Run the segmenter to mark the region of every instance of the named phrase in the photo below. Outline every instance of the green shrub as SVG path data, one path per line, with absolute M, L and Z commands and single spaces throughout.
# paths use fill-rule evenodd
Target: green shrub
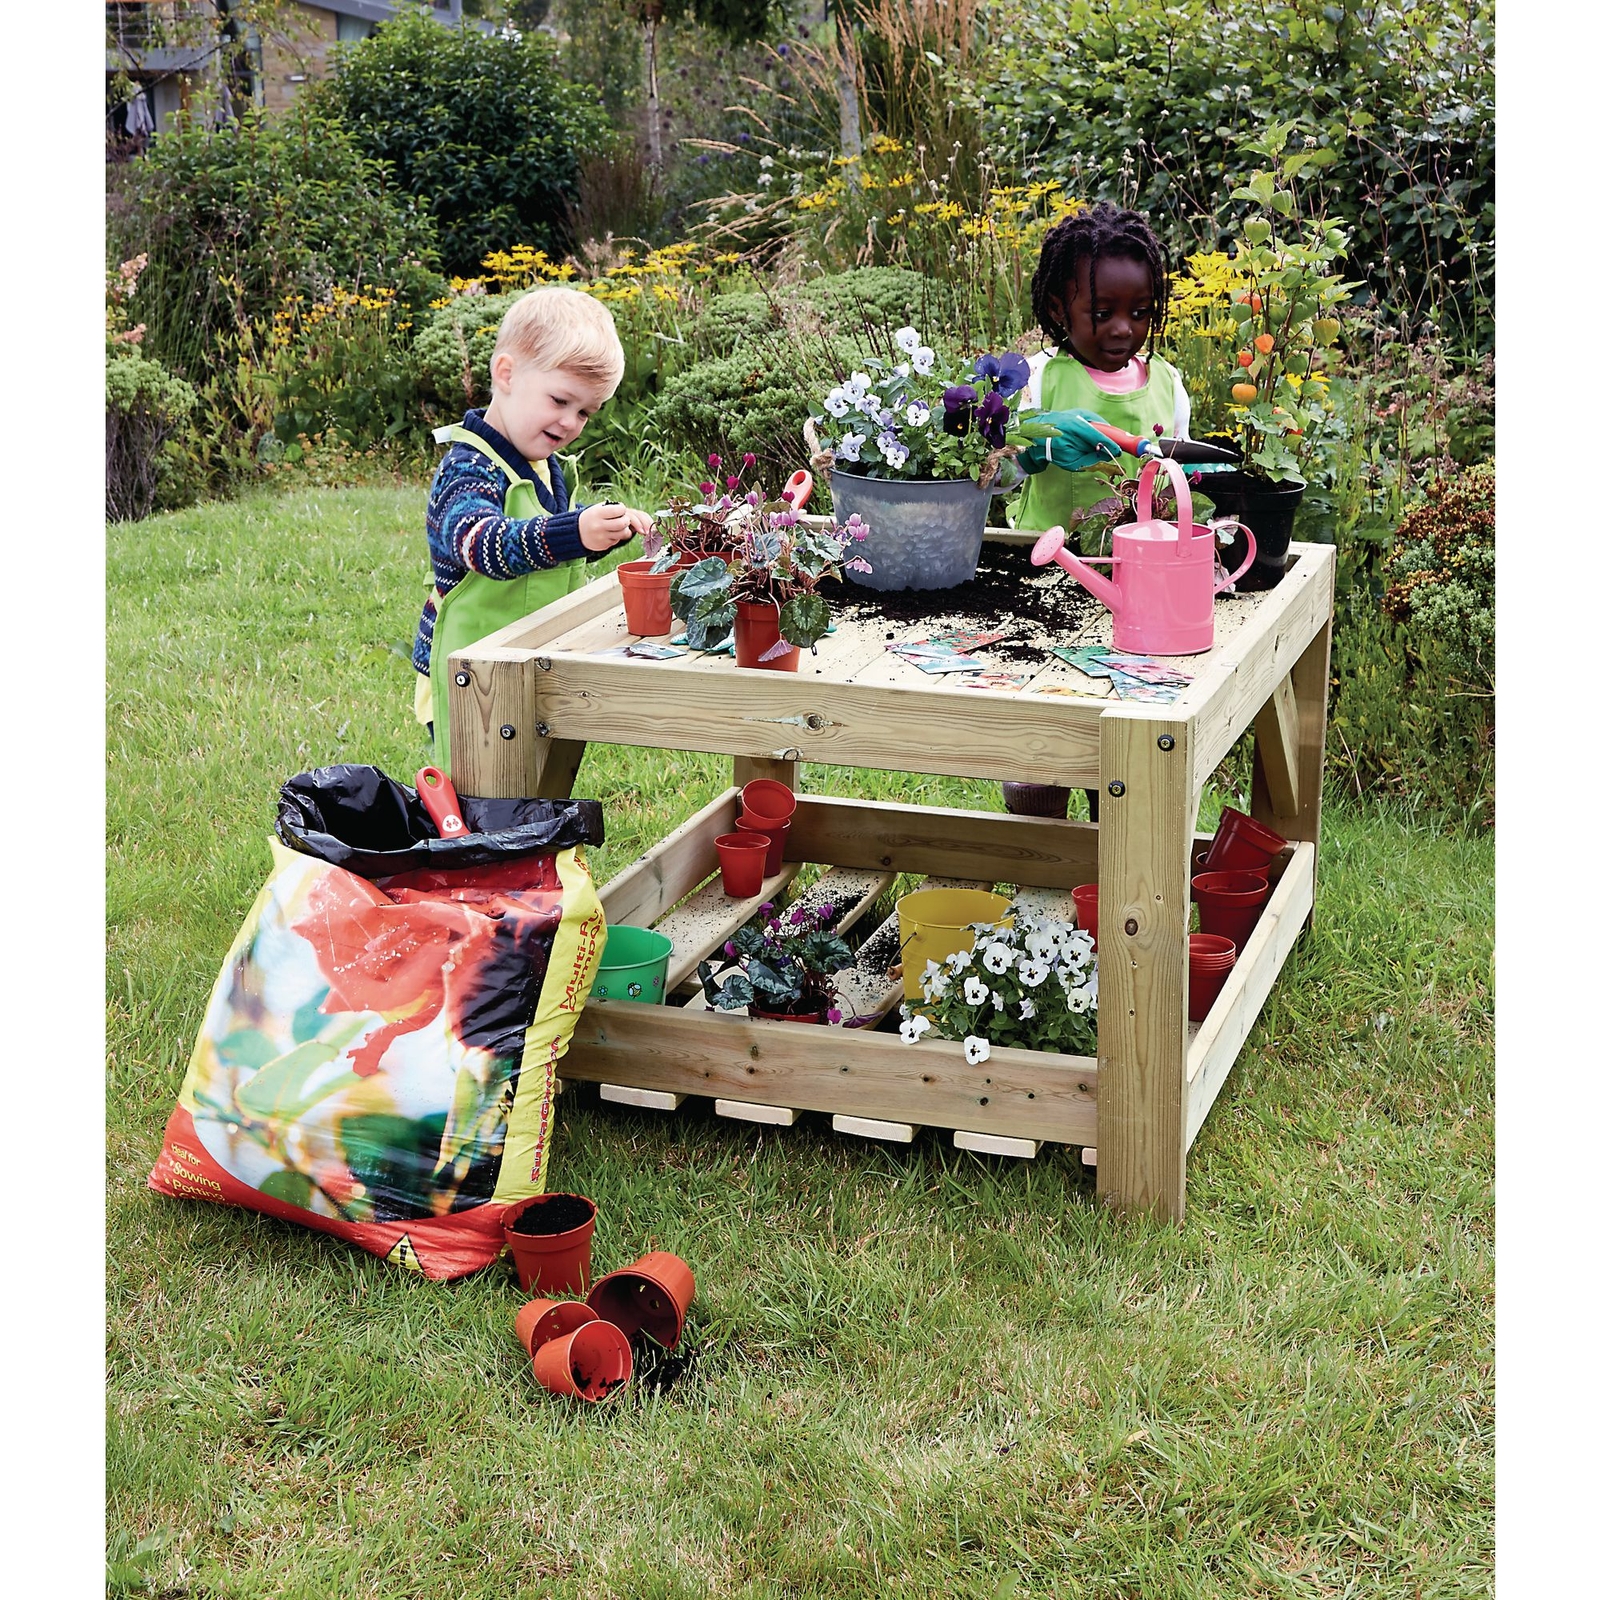
M 758 457 L 764 482 L 780 482 L 810 457 L 801 431 L 815 397 L 816 379 L 803 361 L 786 361 L 767 348 L 757 351 L 747 345 L 742 352 L 698 363 L 668 381 L 652 411 L 651 424 L 659 435 L 702 456 L 714 450 L 736 458 L 749 451 Z
M 389 164 L 401 187 L 426 208 L 437 226 L 441 259 L 447 271 L 470 277 L 489 252 L 525 242 L 557 255 L 569 246 L 568 208 L 577 198 L 579 152 L 603 145 L 609 126 L 594 91 L 562 79 L 551 42 L 539 35 L 484 34 L 474 27 L 444 27 L 421 13 L 407 12 L 382 25 L 368 38 L 338 54 L 334 74 L 317 88 L 317 99 L 341 120 L 366 156 Z
M 158 363 L 132 351 L 118 351 L 109 357 L 106 368 L 106 515 L 109 521 L 135 520 L 160 510 L 177 509 L 192 502 L 202 490 L 204 480 L 192 454 L 194 413 L 198 402 L 194 389 Z
M 1408 624 L 1408 636 L 1420 650 L 1425 644 L 1445 672 L 1461 680 L 1468 689 L 1492 689 L 1494 674 L 1495 609 L 1495 469 L 1492 461 L 1452 476 L 1441 475 L 1427 488 L 1423 502 L 1409 512 L 1396 529 L 1394 545 L 1384 566 L 1389 583 L 1383 598 L 1384 609 L 1397 620 Z
M 719 295 L 710 300 L 694 325 L 692 335 L 698 355 L 714 357 L 727 355 L 747 339 L 770 332 L 776 325 L 773 301 L 765 293 L 736 291 Z
M 496 295 L 465 295 L 453 297 L 448 304 L 430 313 L 413 343 L 408 361 L 420 394 L 457 418 L 466 407 L 487 405 L 490 395 L 489 365 L 500 321 L 521 292 Z
M 1236 153 L 1235 139 L 1279 120 L 1310 118 L 1331 134 L 1340 159 L 1322 174 L 1328 213 L 1350 226 L 1352 260 L 1384 305 L 1445 318 L 1476 347 L 1492 337 L 1494 207 L 1493 13 L 1475 0 L 1375 0 L 1364 5 L 1325 5 L 1322 0 L 1264 0 L 1246 7 L 1202 0 L 1042 0 L 1035 5 L 990 7 L 990 45 L 968 98 L 985 111 L 989 151 L 1025 176 L 1060 180 L 1075 196 L 1120 200 L 1151 213 L 1171 246 L 1213 248 L 1229 191 L 1249 177 L 1249 161 Z
M 794 298 L 831 320 L 841 323 L 846 332 L 867 322 L 893 328 L 910 322 L 926 335 L 949 328 L 954 310 L 949 288 L 935 275 L 893 265 L 859 268 L 814 279 L 797 290 Z
M 117 259 L 148 251 L 149 263 L 139 288 L 139 316 L 147 325 L 146 352 L 196 384 L 215 361 L 219 336 L 250 322 L 265 330 L 275 313 L 297 294 L 312 302 L 326 300 L 335 284 L 351 290 L 382 284 L 394 288 L 406 315 L 413 317 L 442 292 L 431 222 L 409 197 L 396 192 L 383 167 L 366 157 L 339 125 L 304 104 L 277 118 L 254 115 L 216 127 L 181 122 L 154 142 L 138 166 Z

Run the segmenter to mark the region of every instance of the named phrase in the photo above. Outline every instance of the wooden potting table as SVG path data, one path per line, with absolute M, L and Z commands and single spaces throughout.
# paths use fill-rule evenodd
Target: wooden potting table
M 734 784 L 772 775 L 794 786 L 798 762 L 1098 788 L 1099 824 L 801 795 L 780 873 L 745 903 L 721 895 L 713 838 L 733 828 L 736 789 L 725 791 L 601 890 L 609 921 L 662 926 L 675 938 L 667 1007 L 592 1002 L 560 1067 L 563 1079 L 599 1081 L 669 1105 L 684 1095 L 713 1095 L 724 1113 L 787 1122 L 800 1110 L 828 1112 L 850 1131 L 938 1126 L 979 1149 L 1057 1141 L 1097 1151 L 1097 1194 L 1112 1206 L 1183 1218 L 1186 1155 L 1313 906 L 1322 789 L 1334 549 L 1295 543 L 1286 577 L 1275 590 L 1219 600 L 1213 650 L 1173 662 L 1196 677 L 1175 703 L 1152 706 L 1097 697 L 1094 682 L 1059 661 L 1039 668 L 1021 691 L 979 690 L 920 672 L 884 650 L 887 624 L 842 622 L 795 674 L 736 668 L 728 657 L 695 653 L 660 662 L 609 655 L 628 641 L 616 577 L 604 577 L 450 658 L 453 780 L 465 795 L 570 795 L 587 740 L 731 755 Z M 1069 888 L 1100 882 L 1098 1059 L 997 1047 L 980 1066 L 967 1065 L 961 1042 L 928 1039 L 908 1048 L 894 1032 L 759 1020 L 707 1010 L 694 968 L 807 862 L 821 864 L 858 916 L 902 873 L 1018 887 L 1019 896 L 1070 910 Z M 1274 892 L 1204 1024 L 1186 1022 L 1191 861 L 1207 844 L 1194 831 L 1203 785 L 1252 722 L 1256 735 L 1250 811 L 1293 843 L 1273 866 Z M 1110 616 L 1103 612 L 1071 642 L 1109 642 Z

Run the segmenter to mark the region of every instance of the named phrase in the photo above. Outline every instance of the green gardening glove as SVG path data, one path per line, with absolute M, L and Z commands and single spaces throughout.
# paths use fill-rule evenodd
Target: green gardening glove
M 1081 408 L 1057 411 L 1023 414 L 1015 430 L 1034 441 L 1018 454 L 1018 462 L 1026 473 L 1036 474 L 1051 464 L 1068 472 L 1085 470 L 1106 461 L 1115 461 L 1122 452 L 1091 424 L 1104 420 Z

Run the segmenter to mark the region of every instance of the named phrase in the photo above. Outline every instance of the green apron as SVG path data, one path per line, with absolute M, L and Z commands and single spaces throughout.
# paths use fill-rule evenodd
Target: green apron
M 436 614 L 430 659 L 431 705 L 436 764 L 448 773 L 450 768 L 448 656 L 580 588 L 586 580 L 585 563 L 574 559 L 552 568 L 505 581 L 470 572 L 444 596 L 433 590 Z M 532 480 L 519 477 L 488 443 L 462 426 L 454 425 L 434 431 L 435 441 L 467 445 L 487 457 L 509 480 L 503 512 L 508 518 L 521 520 L 549 515 Z
M 1176 399 L 1175 370 L 1161 357 L 1150 357 L 1147 384 L 1127 394 L 1111 394 L 1097 387 L 1077 358 L 1063 352 L 1052 357 L 1042 368 L 1040 411 L 1083 409 L 1136 436 L 1149 436 L 1156 424 L 1169 431 L 1173 425 Z M 1057 525 L 1070 529 L 1071 511 L 1092 505 L 1112 491 L 1105 471 L 1069 472 L 1051 465 L 1026 479 L 1020 495 L 1014 526 L 1020 530 L 1041 532 Z M 1140 465 L 1124 454 L 1115 464 L 1123 477 L 1137 476 Z

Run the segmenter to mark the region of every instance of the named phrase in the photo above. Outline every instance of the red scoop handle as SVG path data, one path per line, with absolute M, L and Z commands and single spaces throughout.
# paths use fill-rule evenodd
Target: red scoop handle
M 794 495 L 791 504 L 793 510 L 798 511 L 803 508 L 810 496 L 814 485 L 812 474 L 804 469 L 798 469 L 786 482 L 784 490 Z
M 425 766 L 416 774 L 416 787 L 419 798 L 435 824 L 442 839 L 454 838 L 470 832 L 461 815 L 459 800 L 449 777 L 439 767 Z

